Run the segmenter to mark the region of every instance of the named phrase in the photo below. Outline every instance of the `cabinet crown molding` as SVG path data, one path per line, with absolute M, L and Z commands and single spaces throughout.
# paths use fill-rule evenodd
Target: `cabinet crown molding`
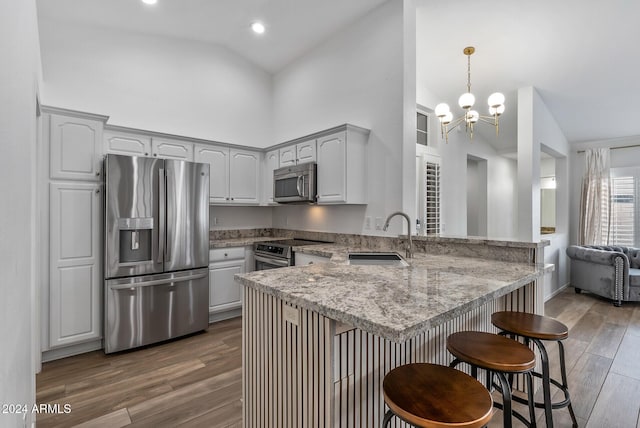
M 313 139 L 320 138 L 329 135 L 342 131 L 349 131 L 362 133 L 364 135 L 370 135 L 370 130 L 362 127 L 347 123 L 344 124 L 340 125 L 320 131 L 301 137 L 271 146 L 267 147 L 262 150 L 266 152 L 270 151 L 295 144 L 307 141 Z
M 92 120 L 101 121 L 104 123 L 108 122 L 109 116 L 99 114 L 91 113 L 69 109 L 63 108 L 44 105 L 40 106 L 42 113 L 55 114 L 74 117 L 78 118 L 82 118 Z

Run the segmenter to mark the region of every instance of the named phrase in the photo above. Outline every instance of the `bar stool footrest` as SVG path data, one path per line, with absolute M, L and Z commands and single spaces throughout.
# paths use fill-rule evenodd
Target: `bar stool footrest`
M 551 403 L 552 409 L 558 409 L 566 407 L 571 404 L 570 395 L 567 387 L 566 387 L 554 378 L 549 378 L 550 384 L 552 384 L 564 393 L 565 399 L 561 401 Z M 545 408 L 544 402 L 534 402 L 535 408 Z M 543 379 L 543 374 L 534 371 L 530 373 L 535 377 Z M 522 399 L 519 397 L 513 397 L 515 398 Z M 519 402 L 521 401 L 515 400 Z
M 519 420 L 527 427 L 536 427 L 535 423 L 533 424 L 521 414 L 518 412 L 512 409 L 512 410 L 511 414 Z M 500 410 L 503 410 L 503 406 L 502 403 L 501 403 L 494 401 L 493 406 L 494 407 Z M 517 397 L 512 397 L 512 401 L 515 398 Z M 525 403 L 526 405 L 526 401 L 525 399 Z

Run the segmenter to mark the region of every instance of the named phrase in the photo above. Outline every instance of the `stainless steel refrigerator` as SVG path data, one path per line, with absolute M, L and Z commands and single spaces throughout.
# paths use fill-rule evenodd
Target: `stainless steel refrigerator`
M 209 164 L 108 154 L 104 162 L 105 184 L 105 334 L 104 338 L 105 352 L 110 353 L 161 341 L 205 329 L 208 325 L 209 282 L 208 278 L 209 240 Z

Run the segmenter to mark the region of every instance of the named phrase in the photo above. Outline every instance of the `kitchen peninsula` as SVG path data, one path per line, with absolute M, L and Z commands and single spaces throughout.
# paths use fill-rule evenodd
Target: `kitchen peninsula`
M 541 265 L 544 243 L 532 243 L 417 237 L 418 250 L 406 267 L 349 265 L 347 252 L 364 250 L 353 246 L 321 245 L 297 248 L 298 252 L 332 257 L 328 263 L 261 271 L 235 276 L 244 287 L 243 312 L 244 427 L 342 426 L 349 427 L 379 426 L 385 412 L 381 384 L 385 374 L 396 366 L 412 362 L 449 363 L 451 359 L 446 350 L 446 337 L 453 332 L 468 329 L 495 331 L 490 322 L 491 313 L 506 309 L 542 313 L 541 277 L 553 267 Z

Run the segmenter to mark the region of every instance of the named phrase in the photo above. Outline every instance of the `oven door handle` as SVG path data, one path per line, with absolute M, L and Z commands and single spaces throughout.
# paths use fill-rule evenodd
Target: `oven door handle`
M 287 267 L 290 266 L 288 260 L 285 260 L 273 259 L 255 255 L 254 257 L 256 261 L 265 263 L 269 264 L 283 267 Z

